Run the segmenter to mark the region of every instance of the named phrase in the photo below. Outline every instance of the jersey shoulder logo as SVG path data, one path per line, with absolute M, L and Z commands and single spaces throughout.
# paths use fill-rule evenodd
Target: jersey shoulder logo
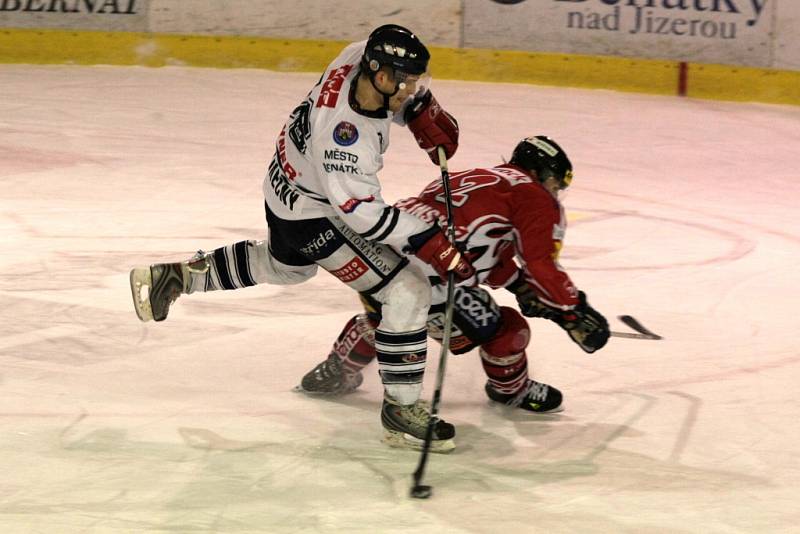
M 338 145 L 345 146 L 352 146 L 358 139 L 359 133 L 355 125 L 346 121 L 342 121 L 334 128 L 333 135 L 333 139 Z

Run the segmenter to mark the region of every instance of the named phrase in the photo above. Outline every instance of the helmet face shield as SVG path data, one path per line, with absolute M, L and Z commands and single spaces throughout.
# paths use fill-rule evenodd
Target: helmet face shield
M 407 74 L 400 71 L 395 71 L 394 79 L 397 84 L 395 94 L 391 97 L 397 99 L 398 105 L 392 109 L 398 109 L 394 113 L 401 117 L 405 116 L 405 111 L 417 98 L 421 98 L 431 88 L 432 78 L 427 72 L 420 75 Z
M 431 77 L 429 73 L 425 72 L 421 74 L 410 74 L 400 70 L 394 70 L 393 75 L 394 80 L 397 84 L 399 90 L 408 92 L 411 95 L 422 94 L 430 88 Z
M 571 184 L 573 177 L 573 172 L 570 168 L 570 170 L 567 170 L 563 177 L 560 180 L 560 187 L 558 187 L 562 190 L 566 189 Z
M 569 186 L 572 180 L 573 174 L 571 170 L 568 170 L 563 174 L 549 167 L 545 167 L 535 171 L 539 181 L 543 183 L 552 178 L 555 180 L 560 199 L 562 194 Z

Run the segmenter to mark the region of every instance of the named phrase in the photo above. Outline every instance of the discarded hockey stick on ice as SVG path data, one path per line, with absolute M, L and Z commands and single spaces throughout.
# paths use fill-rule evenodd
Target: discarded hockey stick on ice
M 440 356 L 437 373 L 434 393 L 430 411 L 430 415 L 422 450 L 417 468 L 413 474 L 413 485 L 410 492 L 411 497 L 422 499 L 428 499 L 432 493 L 431 486 L 421 484 L 430 451 L 434 427 L 440 402 L 448 355 L 453 318 L 455 279 L 454 271 L 448 271 L 446 305 Z M 446 234 L 451 244 L 455 245 L 455 225 L 452 212 L 452 202 L 446 156 L 443 146 L 437 147 L 446 207 L 447 225 L 447 230 Z
M 621 315 L 617 318 L 629 327 L 638 333 L 619 332 L 611 331 L 610 336 L 614 337 L 651 340 L 660 340 L 664 337 L 654 333 L 645 327 L 635 318 L 629 315 Z

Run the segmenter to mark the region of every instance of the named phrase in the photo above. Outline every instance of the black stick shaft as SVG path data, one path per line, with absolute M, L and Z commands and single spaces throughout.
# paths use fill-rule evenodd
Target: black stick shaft
M 420 486 L 423 479 L 432 441 L 434 425 L 440 402 L 447 362 L 453 318 L 455 279 L 454 271 L 448 271 L 447 296 L 441 348 L 434 393 L 431 405 L 431 418 L 428 425 L 418 466 L 413 475 L 415 487 Z M 452 211 L 452 200 L 446 159 L 444 149 L 440 146 L 438 152 L 446 206 L 447 226 L 447 236 L 451 243 L 455 246 L 455 225 Z

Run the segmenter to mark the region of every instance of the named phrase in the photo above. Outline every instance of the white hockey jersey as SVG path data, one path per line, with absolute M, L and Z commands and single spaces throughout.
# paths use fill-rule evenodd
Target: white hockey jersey
M 350 227 L 368 240 L 385 243 L 401 250 L 408 245 L 407 237 L 426 229 L 430 225 L 383 202 L 377 174 L 383 166 L 383 153 L 388 149 L 390 124 L 394 121 L 402 125 L 402 120 L 386 110 L 361 111 L 355 99 L 356 82 L 359 72 L 359 64 L 366 41 L 348 45 L 329 66 L 305 100 L 292 113 L 278 136 L 275 153 L 263 183 L 263 191 L 270 210 L 283 220 L 301 220 L 338 215 Z

